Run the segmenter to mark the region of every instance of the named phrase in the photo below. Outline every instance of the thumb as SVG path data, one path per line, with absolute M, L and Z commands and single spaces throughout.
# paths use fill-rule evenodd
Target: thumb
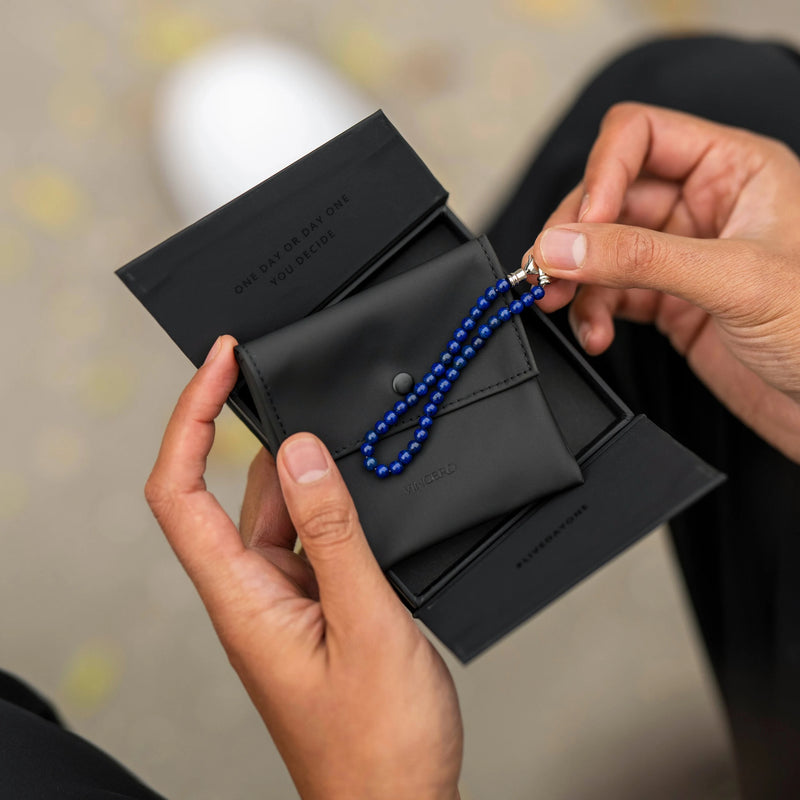
M 323 612 L 328 623 L 364 627 L 371 612 L 381 612 L 387 602 L 398 603 L 369 547 L 360 524 L 351 496 L 330 454 L 318 438 L 303 432 L 287 439 L 280 448 L 276 461 L 281 486 L 288 511 L 301 542 L 315 573 Z
M 615 288 L 636 288 L 653 289 L 678 296 L 714 314 L 733 312 L 749 305 L 751 292 L 760 292 L 755 281 L 746 280 L 745 273 L 768 261 L 755 243 L 730 239 L 700 239 L 678 236 L 627 225 L 585 223 L 551 227 L 540 234 L 533 247 L 534 260 L 551 276 L 577 282 Z

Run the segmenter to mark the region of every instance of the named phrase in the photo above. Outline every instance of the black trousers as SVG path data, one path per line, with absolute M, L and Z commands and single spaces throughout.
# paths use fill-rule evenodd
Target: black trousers
M 729 717 L 744 798 L 756 800 L 800 797 L 800 495 L 800 467 L 789 462 L 726 412 L 693 376 L 684 363 L 655 331 L 647 327 L 621 325 L 612 351 L 594 361 L 599 370 L 636 411 L 642 411 L 709 462 L 729 473 L 728 483 L 672 523 L 674 544 Z M 715 38 L 656 41 L 622 56 L 593 81 L 549 139 L 490 230 L 490 238 L 502 261 L 516 263 L 561 198 L 580 180 L 585 160 L 605 110 L 617 100 L 636 100 L 669 106 L 780 138 L 800 153 L 800 61 L 793 52 L 773 44 L 754 44 Z M 6 796 L 21 800 L 46 797 L 94 800 L 134 798 L 157 800 L 157 796 L 101 751 L 62 729 L 51 709 L 26 688 L 0 672 L 0 783 Z
M 729 719 L 743 798 L 757 800 L 800 798 L 800 467 L 786 459 L 727 412 L 692 374 L 685 363 L 653 328 L 621 323 L 612 349 L 592 363 L 635 411 L 642 412 L 729 477 L 727 483 L 671 523 L 674 546 Z M 540 151 L 526 175 L 489 230 L 490 239 L 502 262 L 516 265 L 560 200 L 578 183 L 604 112 L 617 101 L 632 100 L 670 107 L 781 139 L 800 154 L 800 55 L 782 46 L 707 37 L 656 41 L 629 52 L 610 65 L 586 89 Z M 559 322 L 566 330 L 566 315 L 562 312 Z

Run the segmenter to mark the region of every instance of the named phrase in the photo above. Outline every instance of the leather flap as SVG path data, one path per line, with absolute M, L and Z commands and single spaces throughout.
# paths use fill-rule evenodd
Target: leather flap
M 237 356 L 255 400 L 270 446 L 276 449 L 285 438 L 298 431 L 310 431 L 320 437 L 337 459 L 358 449 L 367 430 L 403 396 L 393 390 L 393 379 L 400 373 L 408 373 L 418 382 L 440 356 L 461 321 L 485 290 L 504 275 L 487 241 L 483 237 L 464 244 L 418 268 L 360 292 L 335 305 L 237 348 Z M 440 411 L 441 416 L 516 385 L 538 374 L 533 355 L 517 316 L 497 330 L 455 383 Z M 413 428 L 421 415 L 422 402 L 401 419 L 392 432 Z M 497 299 L 482 321 L 501 305 Z

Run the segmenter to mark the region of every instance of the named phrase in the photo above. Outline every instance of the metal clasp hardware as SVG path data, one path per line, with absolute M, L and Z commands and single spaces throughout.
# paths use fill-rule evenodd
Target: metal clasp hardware
M 527 280 L 530 275 L 536 276 L 538 285 L 543 287 L 548 285 L 552 282 L 550 278 L 534 261 L 532 255 L 529 255 L 528 261 L 525 267 L 518 270 L 506 276 L 511 286 L 515 286 Z

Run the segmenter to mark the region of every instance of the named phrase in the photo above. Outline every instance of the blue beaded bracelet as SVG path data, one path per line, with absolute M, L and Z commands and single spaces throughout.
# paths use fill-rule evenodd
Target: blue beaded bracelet
M 438 360 L 406 396 L 385 413 L 365 435 L 361 450 L 364 467 L 381 479 L 401 474 L 419 452 L 430 434 L 436 416 L 448 393 L 463 371 L 500 326 L 545 296 L 544 286 L 550 283 L 548 276 L 535 265 L 531 255 L 525 267 L 507 276 L 486 289 L 455 331 Z M 407 446 L 397 454 L 397 458 L 388 465 L 379 463 L 374 454 L 376 443 L 392 429 L 407 412 L 424 400 L 425 404 L 422 414 Z M 512 287 L 527 279 L 532 274 L 540 283 L 507 305 L 504 305 L 483 324 L 478 322 L 498 297 L 509 292 Z

